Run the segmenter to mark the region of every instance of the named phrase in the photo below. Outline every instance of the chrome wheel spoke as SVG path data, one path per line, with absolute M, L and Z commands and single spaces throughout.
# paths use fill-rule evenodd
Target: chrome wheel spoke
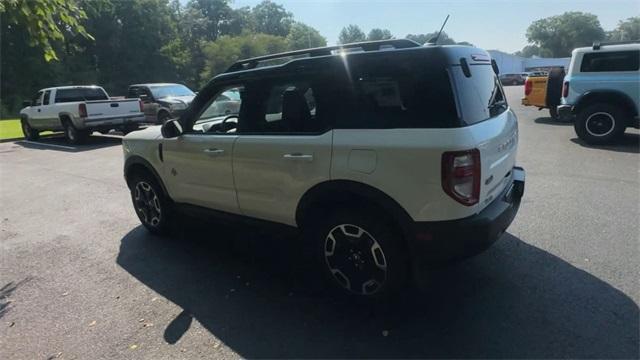
M 140 215 L 143 222 L 152 226 L 159 226 L 161 219 L 161 213 L 162 213 L 160 200 L 152 187 L 147 183 L 142 181 L 137 183 L 134 189 L 134 194 L 133 196 L 136 210 Z

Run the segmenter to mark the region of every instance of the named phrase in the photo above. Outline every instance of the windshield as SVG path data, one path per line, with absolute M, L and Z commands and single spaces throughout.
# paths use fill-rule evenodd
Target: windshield
M 164 85 L 162 86 L 151 86 L 149 87 L 152 93 L 155 98 L 171 97 L 188 96 L 195 96 L 195 93 L 185 86 L 183 85 Z

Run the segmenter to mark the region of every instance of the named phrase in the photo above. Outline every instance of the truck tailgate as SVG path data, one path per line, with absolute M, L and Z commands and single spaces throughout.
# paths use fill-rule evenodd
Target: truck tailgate
M 142 117 L 144 116 L 140 109 L 139 99 L 125 99 L 123 100 L 88 101 L 86 103 L 88 119 L 86 121 L 88 122 L 109 120 L 117 123 L 120 120 L 124 121 L 128 119 Z

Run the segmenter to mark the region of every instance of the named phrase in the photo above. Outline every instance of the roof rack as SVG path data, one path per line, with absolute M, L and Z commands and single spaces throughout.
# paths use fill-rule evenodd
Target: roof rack
M 331 55 L 332 51 L 348 49 L 361 49 L 364 51 L 375 51 L 383 49 L 385 47 L 391 47 L 398 49 L 420 47 L 421 45 L 409 39 L 391 39 L 389 40 L 371 41 L 346 44 L 334 46 L 313 48 L 263 56 L 240 60 L 235 63 L 224 72 L 227 73 L 256 68 L 259 63 L 264 61 L 297 56 L 304 56 L 311 57 Z
M 593 50 L 598 50 L 603 46 L 612 45 L 616 45 L 631 44 L 640 43 L 640 40 L 631 40 L 629 41 L 623 41 L 605 42 L 595 41 L 592 46 Z

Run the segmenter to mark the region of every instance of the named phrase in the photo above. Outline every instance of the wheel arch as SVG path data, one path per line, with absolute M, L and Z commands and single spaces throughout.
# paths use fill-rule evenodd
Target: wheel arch
M 577 114 L 589 105 L 600 102 L 617 105 L 626 110 L 631 117 L 638 115 L 638 110 L 633 100 L 626 94 L 617 90 L 593 90 L 585 93 L 579 98 L 574 107 L 574 112 Z
M 149 161 L 139 156 L 135 155 L 130 157 L 125 161 L 124 172 L 124 176 L 128 187 L 131 188 L 130 180 L 133 175 L 137 173 L 147 173 L 154 177 L 154 178 L 160 186 L 166 197 L 169 198 L 169 194 L 166 188 L 162 179 L 157 171 Z
M 411 229 L 412 220 L 410 216 L 406 211 L 398 202 L 382 191 L 364 183 L 348 180 L 330 180 L 318 184 L 307 191 L 302 197 L 298 204 L 296 211 L 296 223 L 299 227 L 303 227 L 315 216 L 321 216 L 321 209 L 325 209 L 338 204 L 351 203 L 362 205 L 370 205 L 389 214 L 395 223 L 406 237 L 410 233 Z

